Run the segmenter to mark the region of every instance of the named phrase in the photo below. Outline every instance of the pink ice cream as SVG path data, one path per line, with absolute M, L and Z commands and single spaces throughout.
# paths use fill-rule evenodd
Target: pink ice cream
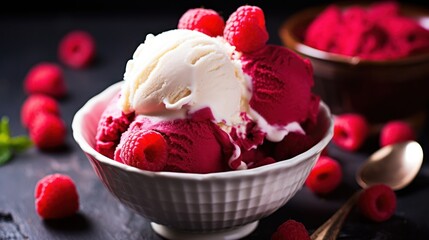
M 118 108 L 118 103 L 120 95 L 119 94 L 112 99 L 104 111 L 99 121 L 96 137 L 96 143 L 95 147 L 97 151 L 106 156 L 110 158 L 113 158 L 115 150 L 120 140 L 122 133 L 126 131 L 131 122 L 135 114 L 124 114 L 120 108 Z
M 295 122 L 301 123 L 305 121 L 309 118 L 314 120 L 317 114 L 320 99 L 310 91 L 313 86 L 313 72 L 311 64 L 308 60 L 304 60 L 295 53 L 285 47 L 274 45 L 267 45 L 259 50 L 250 54 L 243 54 L 241 58 L 244 73 L 250 75 L 252 80 L 252 96 L 250 100 L 250 106 L 264 118 L 270 125 L 284 126 L 290 123 Z
M 194 173 L 205 173 L 226 171 L 229 170 L 228 163 L 225 159 L 231 158 L 234 150 L 234 146 L 231 142 L 226 132 L 221 129 L 213 122 L 208 109 L 204 109 L 192 115 L 189 119 L 177 119 L 170 121 L 160 121 L 154 118 L 138 115 L 125 133 L 124 133 L 120 143 L 115 153 L 115 160 L 122 162 L 120 155 L 121 147 L 121 143 L 126 140 L 128 132 L 143 130 L 153 130 L 163 134 L 168 146 L 167 153 L 168 151 L 167 163 L 163 170 L 168 171 Z

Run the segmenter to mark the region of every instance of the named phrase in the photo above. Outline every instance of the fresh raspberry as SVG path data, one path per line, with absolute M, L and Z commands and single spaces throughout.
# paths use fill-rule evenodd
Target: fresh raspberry
M 62 68 L 58 64 L 49 62 L 41 62 L 32 67 L 27 74 L 24 80 L 24 89 L 27 94 L 37 94 L 35 93 L 45 94 L 53 97 L 58 98 L 64 97 L 67 93 L 67 89 L 64 77 Z
M 35 204 L 36 210 L 39 216 L 44 219 L 58 219 L 63 218 L 74 215 L 79 209 L 79 198 L 78 194 L 77 189 L 74 182 L 70 176 L 63 174 L 57 173 L 47 175 L 38 181 L 35 188 Z
M 66 65 L 72 68 L 79 69 L 87 68 L 92 62 L 95 56 L 96 52 L 96 46 L 95 41 L 92 35 L 86 31 L 80 30 L 75 30 L 66 34 L 61 40 L 59 44 L 58 51 L 58 56 L 61 61 Z
M 271 237 L 271 240 L 309 240 L 311 239 L 307 230 L 304 225 L 302 223 L 292 219 L 289 219 L 280 225 Z
M 400 120 L 392 120 L 384 125 L 381 130 L 380 135 L 380 146 L 384 146 L 401 142 L 411 140 L 416 140 L 416 134 L 414 130 L 410 124 L 404 121 Z
M 140 169 L 152 171 L 159 171 L 163 170 L 166 164 L 167 160 L 167 144 L 163 136 L 159 133 L 155 131 L 150 131 L 140 130 L 138 131 L 130 132 L 127 137 L 123 144 L 119 154 L 120 160 L 126 164 Z
M 377 21 L 382 21 L 391 17 L 395 17 L 401 14 L 400 11 L 400 7 L 398 3 L 394 1 L 381 1 L 379 2 L 375 2 L 370 5 L 367 9 L 367 12 L 369 19 Z
M 57 115 L 49 113 L 44 112 L 40 112 L 37 114 L 35 114 L 34 118 L 29 125 L 29 135 L 35 146 L 42 150 L 51 150 L 63 146 L 65 142 L 66 133 L 67 131 L 65 123 L 61 117 Z
M 337 5 L 331 4 L 324 9 L 309 25 L 305 31 L 304 39 L 304 43 L 314 48 L 330 52 L 335 51 L 337 42 L 338 30 L 341 24 L 341 10 Z
M 395 213 L 397 201 L 396 200 L 396 195 L 392 188 L 387 185 L 383 184 L 375 184 L 363 190 L 358 199 L 358 207 L 361 213 L 365 216 L 372 220 L 377 222 L 381 222 L 387 220 Z
M 346 150 L 355 151 L 360 148 L 364 141 L 367 137 L 369 133 L 369 126 L 364 116 L 356 113 L 345 113 L 347 114 L 338 115 L 334 120 L 334 131 L 333 142 L 338 146 Z
M 269 36 L 265 24 L 265 18 L 263 10 L 256 6 L 245 5 L 240 7 L 234 12 L 230 15 L 226 22 L 225 27 L 223 34 L 224 38 L 232 45 L 235 46 L 237 51 L 245 52 L 247 53 L 255 51 L 261 48 L 265 45 L 268 40 Z
M 60 108 L 58 103 L 56 99 L 48 95 L 42 94 L 33 94 L 28 96 L 22 105 L 21 110 L 21 119 L 22 125 L 26 128 L 28 128 L 30 121 L 34 120 L 34 115 L 40 112 L 46 112 L 51 113 L 55 115 L 60 115 Z
M 178 25 L 178 29 L 185 29 L 196 30 L 206 34 L 212 37 L 221 36 L 223 32 L 225 25 L 224 19 L 219 14 L 219 13 L 211 9 L 200 8 L 188 9 L 184 14 L 183 14 L 179 20 Z
M 342 169 L 339 163 L 334 159 L 330 157 L 326 156 L 320 156 L 315 165 L 311 171 L 304 184 L 312 191 L 317 194 L 327 194 L 333 191 L 341 182 L 343 174 Z

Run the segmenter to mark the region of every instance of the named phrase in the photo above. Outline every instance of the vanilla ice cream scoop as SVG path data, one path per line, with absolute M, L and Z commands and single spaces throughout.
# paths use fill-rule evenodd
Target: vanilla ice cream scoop
M 223 122 L 227 124 L 240 113 L 240 106 L 246 105 L 241 102 L 246 91 L 244 76 L 240 61 L 234 58 L 234 48 L 222 38 L 214 38 L 197 31 L 182 29 L 175 29 L 156 35 L 149 34 L 144 42 L 136 50 L 132 59 L 128 61 L 124 75 L 125 85 L 122 90 L 121 105 L 124 113 L 133 112 L 137 114 L 152 115 L 167 115 L 173 112 L 194 112 L 206 107 L 210 108 L 216 122 Z

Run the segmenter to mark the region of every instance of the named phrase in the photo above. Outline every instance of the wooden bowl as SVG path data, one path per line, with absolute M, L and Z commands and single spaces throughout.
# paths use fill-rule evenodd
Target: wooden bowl
M 279 30 L 279 34 L 284 45 L 311 61 L 313 66 L 315 83 L 314 91 L 321 96 L 322 100 L 327 103 L 334 115 L 349 112 L 360 113 L 367 117 L 369 123 L 380 124 L 393 119 L 409 119 L 415 124 L 421 124 L 425 117 L 429 99 L 429 52 L 423 53 L 396 60 L 376 61 L 365 60 L 360 58 L 336 54 L 316 49 L 304 44 L 303 39 L 305 29 L 318 14 L 328 6 L 324 5 L 306 9 L 291 16 L 282 24 Z M 429 28 L 429 10 L 416 6 L 401 4 L 401 13 L 414 18 L 427 28 Z M 338 3 L 337 5 L 343 8 L 357 3 Z

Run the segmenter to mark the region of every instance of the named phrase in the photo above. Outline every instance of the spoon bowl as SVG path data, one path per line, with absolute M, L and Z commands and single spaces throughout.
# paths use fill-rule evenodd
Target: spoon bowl
M 373 153 L 361 166 L 356 173 L 356 182 L 364 189 L 375 184 L 386 184 L 396 191 L 402 189 L 412 182 L 418 173 L 423 162 L 423 150 L 419 143 L 415 141 L 406 141 L 386 146 L 385 146 Z M 311 235 L 311 240 L 335 240 L 346 217 L 357 201 L 362 189 L 351 196 L 349 199 L 342 207 Z
M 386 146 L 380 149 L 371 155 L 365 163 L 361 165 L 356 174 L 356 181 L 363 189 L 373 184 L 382 183 L 389 185 L 394 190 L 400 190 L 409 184 L 415 177 L 418 173 L 423 162 L 423 150 L 419 143 L 412 141 L 404 142 Z

